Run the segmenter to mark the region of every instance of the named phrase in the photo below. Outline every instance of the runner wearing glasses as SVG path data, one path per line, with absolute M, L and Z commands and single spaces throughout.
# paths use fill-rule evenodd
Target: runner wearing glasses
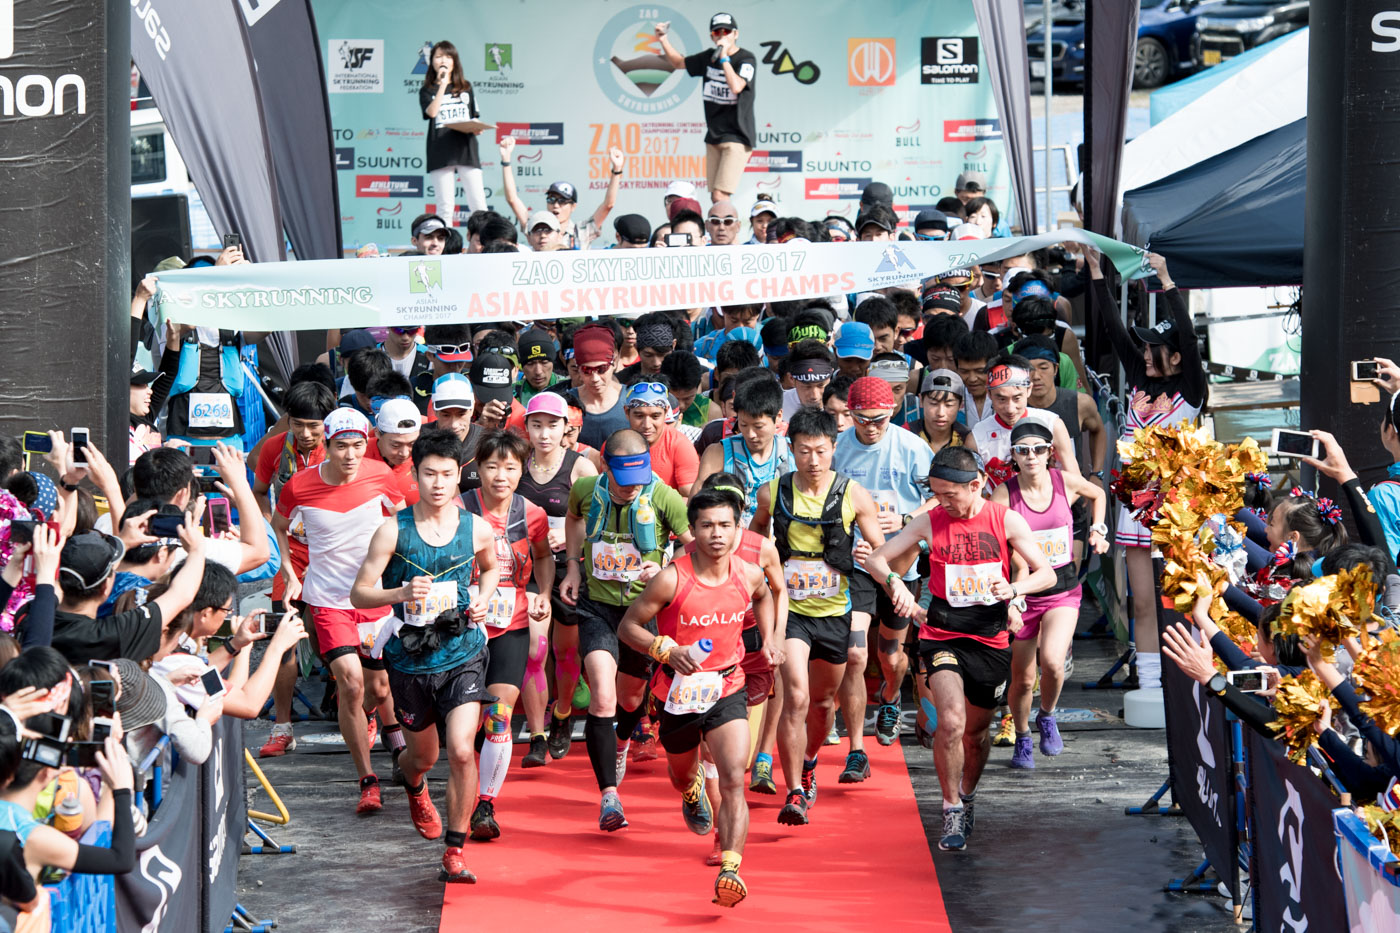
M 582 227 L 571 218 L 579 200 L 576 188 L 567 181 L 556 181 L 547 188 L 545 210 L 555 217 L 565 249 L 589 249 L 594 240 L 603 235 L 603 225 L 615 205 L 623 172 L 624 155 L 621 149 L 613 147 L 609 149 L 610 174 L 604 200 Z M 507 135 L 498 139 L 503 178 L 503 193 L 520 226 L 528 235 L 536 225 L 535 216 L 518 195 L 512 164 L 512 154 L 517 142 L 514 137 Z

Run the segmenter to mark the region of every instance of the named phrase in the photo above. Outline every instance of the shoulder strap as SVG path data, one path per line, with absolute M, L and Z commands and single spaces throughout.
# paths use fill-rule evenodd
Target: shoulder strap
M 507 521 L 507 536 L 509 540 L 528 539 L 527 513 L 526 500 L 519 493 L 513 495 Z
M 693 568 L 691 554 L 686 553 L 677 557 L 671 562 L 677 571 L 677 582 L 675 594 L 671 602 L 678 612 L 694 587 L 696 580 Z

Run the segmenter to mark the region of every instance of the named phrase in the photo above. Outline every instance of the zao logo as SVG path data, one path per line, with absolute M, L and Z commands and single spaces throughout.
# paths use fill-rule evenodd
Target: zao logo
M 42 74 L 21 75 L 13 84 L 8 76 L 0 76 L 0 116 L 14 116 L 16 109 L 23 117 L 63 115 L 65 90 L 71 89 L 74 93 L 75 103 L 74 113 L 86 114 L 86 87 L 82 76 L 70 73 L 62 75 L 55 81 Z M 14 53 L 14 0 L 0 0 L 0 59 L 11 58 Z

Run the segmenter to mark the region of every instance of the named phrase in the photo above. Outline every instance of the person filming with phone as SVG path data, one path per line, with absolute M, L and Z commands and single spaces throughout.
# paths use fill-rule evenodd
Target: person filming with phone
M 479 155 L 477 134 L 487 126 L 481 123 L 471 84 L 465 77 L 456 47 L 450 41 L 442 40 L 433 45 L 429 58 L 430 66 L 418 95 L 422 114 L 429 124 L 426 136 L 426 167 L 435 192 L 437 214 L 448 226 L 455 226 L 455 195 L 457 180 L 461 180 L 468 209 L 472 212 L 486 209 L 486 199 Z M 479 128 L 464 132 L 454 126 L 478 123 Z

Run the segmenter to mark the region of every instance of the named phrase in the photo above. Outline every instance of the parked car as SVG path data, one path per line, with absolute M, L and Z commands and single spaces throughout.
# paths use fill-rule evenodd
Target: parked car
M 1292 2 L 1227 2 L 1215 7 L 1197 19 L 1197 32 L 1193 41 L 1194 55 L 1203 67 L 1212 66 L 1250 49 L 1308 25 L 1309 0 L 1292 0 Z
M 1155 88 L 1198 67 L 1193 48 L 1198 13 L 1221 5 L 1226 0 L 1141 0 L 1134 68 L 1134 87 Z M 1052 80 L 1057 83 L 1081 83 L 1084 79 L 1085 39 L 1084 14 L 1085 0 L 1056 0 L 1051 9 L 1052 22 L 1050 31 Z M 1044 78 L 1044 4 L 1035 0 L 1025 0 L 1025 17 L 1032 79 Z

